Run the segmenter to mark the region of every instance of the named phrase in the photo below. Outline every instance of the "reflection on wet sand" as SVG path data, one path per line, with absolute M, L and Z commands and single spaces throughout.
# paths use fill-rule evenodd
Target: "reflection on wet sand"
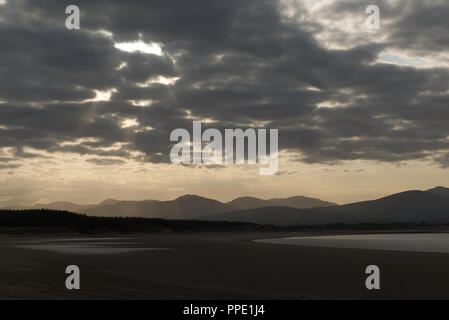
M 270 239 L 254 240 L 258 242 L 277 244 L 303 246 L 339 248 L 366 249 L 385 250 L 415 252 L 442 253 L 449 253 L 449 233 L 429 233 L 427 234 L 381 234 L 349 235 L 319 236 L 294 237 Z
M 143 243 L 140 241 L 126 241 L 129 240 L 135 240 L 138 238 L 64 238 L 57 239 L 53 239 L 34 241 L 25 241 L 18 244 L 14 244 L 14 247 L 26 249 L 41 250 L 50 251 L 63 254 L 91 254 L 98 255 L 119 254 L 142 251 L 167 250 L 170 248 L 154 248 L 142 247 Z M 115 240 L 122 240 L 119 242 L 113 241 Z

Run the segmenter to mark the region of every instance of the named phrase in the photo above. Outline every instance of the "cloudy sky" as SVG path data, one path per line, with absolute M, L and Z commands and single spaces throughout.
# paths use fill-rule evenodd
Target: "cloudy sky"
M 340 203 L 373 198 L 408 189 L 423 189 L 449 182 L 449 3 L 445 0 L 175 0 L 77 0 L 0 0 L 0 205 L 67 200 L 84 203 L 97 202 L 109 197 L 121 199 L 171 199 L 186 192 L 226 200 L 243 195 L 265 197 L 306 195 Z M 180 166 L 169 163 L 170 132 L 177 128 L 192 129 L 192 120 L 201 120 L 214 128 L 279 128 L 279 172 L 273 176 L 258 176 L 258 166 Z M 65 8 L 73 3 L 81 9 L 81 30 L 67 30 Z M 377 4 L 381 15 L 381 30 L 367 30 L 365 7 Z

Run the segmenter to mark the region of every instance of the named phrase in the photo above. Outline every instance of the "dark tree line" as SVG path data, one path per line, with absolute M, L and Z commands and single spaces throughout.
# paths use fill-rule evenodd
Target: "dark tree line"
M 0 230 L 3 228 L 43 228 L 54 229 L 63 228 L 83 233 L 102 232 L 194 232 L 217 231 L 262 230 L 269 228 L 264 226 L 249 223 L 237 222 L 214 222 L 194 220 L 170 220 L 149 218 L 127 217 L 102 217 L 90 216 L 64 211 L 60 211 L 44 209 L 38 209 L 34 210 L 0 210 Z
M 45 209 L 35 209 L 31 210 L 0 210 L 0 232 L 4 231 L 19 230 L 24 233 L 31 232 L 63 232 L 70 231 L 82 233 L 119 232 L 125 233 L 134 232 L 156 233 L 167 232 L 175 232 L 179 233 L 186 232 L 249 231 L 328 231 L 332 230 L 349 231 L 404 230 L 447 230 L 449 225 L 415 224 L 396 223 L 384 224 L 371 224 L 367 223 L 350 225 L 344 224 L 289 226 L 274 226 L 240 222 L 218 222 L 195 220 L 171 220 L 151 218 L 127 217 L 104 217 L 90 216 L 70 212 Z

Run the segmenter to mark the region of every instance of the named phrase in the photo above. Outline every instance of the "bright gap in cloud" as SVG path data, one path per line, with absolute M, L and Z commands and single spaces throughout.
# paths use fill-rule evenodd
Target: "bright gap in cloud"
M 121 121 L 121 128 L 126 128 L 138 126 L 139 124 L 137 120 L 138 119 L 132 118 L 128 118 Z
M 113 33 L 107 30 L 101 29 L 99 30 L 93 31 L 93 33 L 103 36 L 107 38 L 113 39 Z
M 109 101 L 111 97 L 112 93 L 116 91 L 115 89 L 110 89 L 112 90 L 101 91 L 95 90 L 96 96 L 95 101 Z
M 153 104 L 153 100 L 149 99 L 145 99 L 147 100 L 129 100 L 130 103 L 134 106 L 144 107 L 148 107 L 152 105 Z
M 137 40 L 139 41 L 129 42 L 115 43 L 115 48 L 116 48 L 123 51 L 132 53 L 133 52 L 138 52 L 146 54 L 153 54 L 161 56 L 162 55 L 162 51 L 161 46 L 155 43 L 146 43 L 141 40 Z
M 322 101 L 315 106 L 318 108 L 337 108 L 346 107 L 347 105 L 348 104 L 341 103 L 337 101 Z
M 121 62 L 120 64 L 116 69 L 116 70 L 120 70 L 126 67 L 127 65 L 127 63 L 125 62 Z
M 118 91 L 114 88 L 106 90 L 92 90 L 95 92 L 96 96 L 95 98 L 81 101 L 81 103 L 91 102 L 106 101 L 110 101 L 112 94 Z
M 100 141 L 100 139 L 98 138 L 86 137 L 88 138 L 79 138 L 72 141 L 65 141 L 61 143 L 59 143 L 59 146 L 63 147 L 66 146 L 72 146 L 79 145 L 85 143 L 96 143 Z
M 201 120 L 202 123 L 209 123 L 207 124 L 215 123 L 219 122 L 219 121 L 209 118 L 202 118 L 194 117 L 191 111 L 192 110 L 185 110 L 186 116 L 185 115 L 184 119 L 193 120 Z
M 139 83 L 137 83 L 137 86 L 142 87 L 147 87 L 151 85 L 152 84 L 157 84 L 155 83 L 166 85 L 172 85 L 176 83 L 180 78 L 181 77 L 171 77 L 157 76 L 159 77 L 155 77 L 151 78 L 145 82 Z
M 403 66 L 407 66 L 419 68 L 434 67 L 435 65 L 429 61 L 425 60 L 421 58 L 416 58 L 389 52 L 382 52 L 379 56 L 379 57 L 378 61 L 381 62 L 390 64 L 394 64 Z
M 154 128 L 150 126 L 144 126 L 146 127 L 142 127 L 133 131 L 136 133 L 139 133 L 146 132 L 154 130 Z

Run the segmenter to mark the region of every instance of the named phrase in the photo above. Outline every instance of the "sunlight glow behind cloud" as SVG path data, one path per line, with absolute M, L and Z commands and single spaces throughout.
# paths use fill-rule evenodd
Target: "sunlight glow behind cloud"
M 162 54 L 162 50 L 161 46 L 155 43 L 146 43 L 141 40 L 137 40 L 139 41 L 129 42 L 115 43 L 115 48 L 116 48 L 123 51 L 132 53 L 134 52 L 138 52 L 148 54 L 153 54 L 161 56 Z
M 147 87 L 151 85 L 152 84 L 157 84 L 157 83 L 165 85 L 172 85 L 176 83 L 180 78 L 181 77 L 171 77 L 157 76 L 159 77 L 152 78 L 146 81 L 147 82 L 137 83 L 138 88 L 139 87 Z

